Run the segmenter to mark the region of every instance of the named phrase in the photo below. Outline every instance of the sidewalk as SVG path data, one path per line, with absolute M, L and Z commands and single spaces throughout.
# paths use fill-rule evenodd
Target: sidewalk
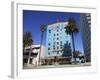
M 71 67 L 78 67 L 91 66 L 91 63 L 84 63 L 80 64 L 72 64 L 60 65 L 51 65 L 39 66 L 35 66 L 31 64 L 27 65 L 29 66 L 24 66 L 24 69 L 40 69 L 53 68 L 58 68 Z

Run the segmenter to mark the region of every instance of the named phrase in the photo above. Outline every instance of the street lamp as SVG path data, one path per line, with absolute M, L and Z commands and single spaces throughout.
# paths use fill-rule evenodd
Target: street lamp
M 46 25 L 42 24 L 40 27 L 41 35 L 40 47 L 39 58 L 39 64 L 41 64 L 41 51 L 43 38 L 43 33 L 46 29 Z

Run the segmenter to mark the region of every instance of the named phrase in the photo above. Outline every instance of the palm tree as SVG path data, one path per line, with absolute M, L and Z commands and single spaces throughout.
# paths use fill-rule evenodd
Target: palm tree
M 75 53 L 75 57 L 79 57 L 80 54 L 82 54 L 80 51 L 76 50 Z
M 62 56 L 65 57 L 71 56 L 72 52 L 71 48 L 71 44 L 69 42 L 68 44 L 68 40 L 63 46 L 63 50 L 62 48 L 63 53 Z M 66 53 L 67 53 L 67 54 L 66 55 Z
M 30 61 L 31 51 L 32 51 L 31 46 L 33 44 L 32 35 L 30 32 L 25 32 L 23 35 L 23 48 L 24 50 L 23 51 L 26 49 L 24 48 L 30 46 L 30 49 L 28 57 L 28 65 Z
M 41 35 L 40 48 L 39 60 L 39 64 L 41 64 L 41 50 L 43 38 L 43 33 L 46 29 L 46 25 L 42 24 L 40 27 Z
M 65 28 L 65 30 L 66 34 L 67 34 L 71 35 L 73 48 L 72 59 L 73 60 L 75 52 L 75 48 L 74 39 L 74 33 L 77 33 L 79 31 L 77 27 L 76 26 L 76 22 L 74 18 L 70 17 L 68 20 L 68 24 Z M 76 57 L 75 60 L 76 62 Z

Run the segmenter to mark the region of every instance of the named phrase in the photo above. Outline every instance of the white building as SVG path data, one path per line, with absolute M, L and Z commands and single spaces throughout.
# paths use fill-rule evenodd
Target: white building
M 45 48 L 42 44 L 41 49 L 41 54 L 40 51 L 40 45 L 32 45 L 31 48 L 30 48 L 30 46 L 25 48 L 23 55 L 23 61 L 24 65 L 26 63 L 28 63 L 28 58 L 29 60 L 30 58 L 29 63 L 34 65 L 38 65 L 39 61 L 39 53 L 40 55 L 40 59 L 43 59 L 45 56 Z M 32 54 L 28 54 L 30 53 L 30 49 L 31 49 L 31 53 Z

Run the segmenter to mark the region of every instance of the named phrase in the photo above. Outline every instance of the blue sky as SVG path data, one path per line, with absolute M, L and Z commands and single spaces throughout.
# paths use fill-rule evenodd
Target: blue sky
M 44 11 L 35 11 L 27 10 L 23 10 L 23 31 L 26 32 L 31 32 L 32 33 L 32 37 L 34 41 L 34 44 L 40 44 L 40 25 L 42 24 L 49 25 L 47 24 L 52 24 L 56 22 L 57 22 L 57 20 L 61 21 L 61 22 L 65 21 L 64 22 L 68 20 L 69 17 L 73 17 L 76 21 L 78 28 L 80 24 L 80 13 L 76 13 L 62 12 L 58 12 Z M 83 52 L 83 46 L 81 38 L 81 36 L 80 32 L 74 35 L 75 42 L 75 46 L 76 50 L 78 50 L 82 52 Z M 44 34 L 43 40 L 43 44 L 45 47 L 46 35 L 46 31 Z

